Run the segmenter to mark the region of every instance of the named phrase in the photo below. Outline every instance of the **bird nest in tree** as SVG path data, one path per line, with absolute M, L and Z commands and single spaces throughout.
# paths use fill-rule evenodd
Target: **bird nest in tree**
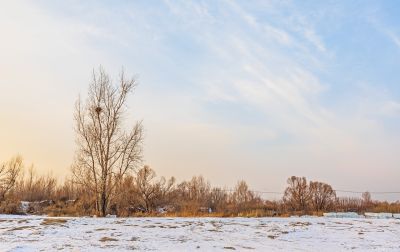
M 102 112 L 102 108 L 99 106 L 98 105 L 95 109 L 96 113 L 98 114 Z

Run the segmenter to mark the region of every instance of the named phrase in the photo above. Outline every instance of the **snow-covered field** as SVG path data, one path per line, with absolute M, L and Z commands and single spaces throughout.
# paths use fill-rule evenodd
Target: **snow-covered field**
M 341 251 L 345 250 L 360 251 L 400 251 L 400 220 L 392 219 L 347 219 L 316 217 L 282 218 L 54 218 L 34 216 L 22 216 L 0 215 L 0 251 L 56 251 L 60 250 L 73 251 L 124 251 L 135 250 L 144 251 L 148 250 L 171 251 L 224 251 L 235 250 L 244 251 L 248 250 L 263 251 Z

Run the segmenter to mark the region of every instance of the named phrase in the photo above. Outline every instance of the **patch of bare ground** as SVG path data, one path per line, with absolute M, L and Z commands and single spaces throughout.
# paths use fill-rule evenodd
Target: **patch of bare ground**
M 220 223 L 218 223 L 214 221 L 210 221 L 210 225 L 211 223 L 215 228 L 219 229 L 218 228 L 222 227 L 222 224 Z
M 277 235 L 268 235 L 267 237 L 271 239 L 275 239 L 279 236 Z
M 103 237 L 98 241 L 103 242 L 113 241 L 117 241 L 119 240 L 114 238 L 108 237 Z
M 313 225 L 309 222 L 292 222 L 288 224 L 291 226 L 296 227 L 301 227 Z
M 189 241 L 189 239 L 185 237 L 182 236 L 177 239 L 175 240 L 178 241 L 181 243 L 187 243 L 185 242 Z
M 44 219 L 41 223 L 41 225 L 49 226 L 50 225 L 57 225 L 64 226 L 63 224 L 67 223 L 67 220 L 65 219 L 49 218 Z
M 34 230 L 35 226 L 18 226 L 20 227 L 15 227 L 8 230 L 9 231 L 16 231 L 28 229 L 32 229 L 33 228 Z
M 248 250 L 253 250 L 256 248 L 245 246 L 241 246 L 241 248 Z
M 213 232 L 223 232 L 217 229 L 210 229 L 206 231 Z
M 344 225 L 354 225 L 352 223 L 344 222 L 334 222 L 335 224 Z
M 233 247 L 229 246 L 225 246 L 224 249 L 231 250 L 237 250 Z
M 135 224 L 125 224 L 122 226 L 129 226 L 136 227 L 140 225 Z
M 154 225 L 145 225 L 147 226 L 143 226 L 143 228 L 155 228 L 158 226 Z
M 111 229 L 108 228 L 99 228 L 95 229 L 95 231 L 107 231 Z

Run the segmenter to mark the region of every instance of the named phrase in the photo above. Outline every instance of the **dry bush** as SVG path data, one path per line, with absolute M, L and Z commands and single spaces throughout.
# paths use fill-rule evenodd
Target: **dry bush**
M 8 195 L 7 194 L 13 190 L 21 173 L 21 171 L 23 167 L 23 161 L 21 156 L 16 156 L 9 161 L 3 164 L 0 164 L 0 202 L 4 200 Z
M 5 200 L 0 203 L 0 213 L 5 214 L 23 214 L 21 211 L 19 201 L 17 201 Z
M 41 223 L 41 225 L 61 225 L 67 223 L 67 220 L 65 219 L 59 219 L 51 218 L 48 218 L 44 219 Z

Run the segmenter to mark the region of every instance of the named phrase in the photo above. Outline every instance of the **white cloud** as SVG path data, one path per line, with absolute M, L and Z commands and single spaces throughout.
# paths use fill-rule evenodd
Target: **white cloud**
M 400 102 L 394 101 L 388 101 L 383 104 L 382 109 L 383 114 L 390 116 L 396 116 L 400 115 Z

